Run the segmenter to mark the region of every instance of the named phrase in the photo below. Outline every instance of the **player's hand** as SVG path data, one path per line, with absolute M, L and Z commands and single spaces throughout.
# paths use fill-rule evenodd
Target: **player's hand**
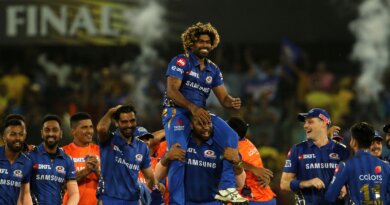
M 320 178 L 316 177 L 317 178 L 314 178 L 308 181 L 308 185 L 310 185 L 307 187 L 313 187 L 317 189 L 323 189 L 325 188 L 325 184 L 324 183 Z
M 241 160 L 239 156 L 239 152 L 237 148 L 236 149 L 234 148 L 228 147 L 224 149 L 223 158 L 229 161 L 230 161 L 235 164 L 238 164 Z
M 252 172 L 257 178 L 260 182 L 262 184 L 264 184 L 264 182 L 268 184 L 269 184 L 270 181 L 273 176 L 273 172 L 271 170 L 261 167 L 256 167 L 256 168 L 252 170 Z
M 86 168 L 91 171 L 94 171 L 98 169 L 99 167 L 99 162 L 96 156 L 87 156 L 85 160 L 86 164 Z
M 166 157 L 170 160 L 168 161 L 179 160 L 183 162 L 185 161 L 186 150 L 179 148 L 182 146 L 178 143 L 177 143 L 173 145 L 166 154 Z
M 334 137 L 333 136 L 333 134 L 334 132 L 339 133 L 341 129 L 339 126 L 333 125 L 328 129 L 328 136 Z
M 235 98 L 229 95 L 225 97 L 224 102 L 224 107 L 232 108 L 237 109 L 237 110 L 241 108 L 241 99 L 239 98 Z
M 238 109 L 237 110 L 241 108 L 241 99 L 239 98 L 233 98 L 232 101 L 231 105 L 234 109 Z
M 156 185 L 156 189 L 158 189 L 161 193 L 162 196 L 164 194 L 166 189 L 164 185 L 165 184 L 159 183 L 157 184 Z
M 199 120 L 200 124 L 202 125 L 206 125 L 211 123 L 211 120 L 210 113 L 206 110 L 202 108 L 198 107 L 197 108 L 196 107 L 192 113 L 193 117 L 198 120 Z
M 347 192 L 346 186 L 343 186 L 341 189 L 341 190 L 338 197 L 340 199 L 342 199 L 346 196 Z

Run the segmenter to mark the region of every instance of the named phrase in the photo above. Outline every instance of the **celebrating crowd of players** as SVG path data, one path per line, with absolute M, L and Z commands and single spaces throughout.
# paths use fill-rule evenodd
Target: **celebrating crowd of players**
M 25 122 L 21 115 L 11 115 L 4 119 L 3 139 L 6 146 L 0 147 L 0 204 L 114 204 L 205 204 L 209 205 L 225 203 L 242 204 L 276 204 L 276 196 L 268 185 L 274 173 L 263 167 L 259 152 L 245 136 L 249 125 L 240 118 L 234 117 L 226 122 L 219 117 L 208 112 L 206 108 L 206 101 L 211 91 L 215 94 L 221 105 L 227 108 L 240 109 L 242 100 L 229 95 L 223 83 L 223 76 L 218 67 L 206 57 L 219 44 L 219 34 L 211 24 L 198 23 L 189 27 L 181 36 L 185 53 L 174 57 L 167 67 L 167 88 L 162 115 L 164 129 L 152 134 L 144 128 L 137 126 L 137 113 L 134 105 L 120 105 L 110 108 L 96 125 L 98 145 L 92 143 L 94 128 L 91 118 L 87 113 L 77 113 L 71 116 L 71 132 L 74 138 L 73 142 L 61 148 L 57 147 L 62 137 L 62 122 L 56 114 L 43 117 L 41 131 L 42 144 L 35 146 L 25 145 L 27 134 Z M 354 158 L 347 160 L 350 154 L 346 146 L 329 138 L 328 129 L 331 125 L 331 118 L 325 109 L 315 108 L 306 113 L 300 113 L 297 118 L 304 123 L 303 127 L 307 136 L 307 140 L 292 147 L 285 164 L 280 185 L 283 190 L 292 191 L 296 194 L 296 204 L 343 204 L 347 201 L 356 204 L 388 204 L 390 191 L 390 168 L 388 164 L 370 153 L 370 148 L 375 145 L 375 131 L 370 124 L 363 122 L 356 123 L 351 129 L 352 136 L 350 144 L 355 153 Z M 384 131 L 389 134 L 389 126 L 385 126 Z M 387 134 L 387 146 L 390 139 Z

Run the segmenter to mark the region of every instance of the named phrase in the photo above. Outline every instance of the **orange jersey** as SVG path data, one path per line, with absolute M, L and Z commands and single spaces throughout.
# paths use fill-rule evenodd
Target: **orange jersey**
M 95 144 L 91 144 L 86 147 L 82 147 L 78 146 L 73 143 L 71 143 L 63 147 L 63 150 L 70 156 L 71 156 L 74 162 L 76 173 L 81 170 L 85 168 L 86 164 L 85 163 L 85 159 L 87 155 L 92 156 L 96 156 L 100 160 L 100 151 L 99 146 Z M 82 181 L 78 182 L 79 195 L 80 195 L 79 205 L 86 205 L 97 204 L 96 192 L 98 184 L 98 178 L 96 173 L 92 172 Z M 67 203 L 68 198 L 67 191 L 64 197 L 63 204 Z
M 247 198 L 251 201 L 257 201 L 261 202 L 264 201 L 268 201 L 272 199 L 276 196 L 273 192 L 269 186 L 263 187 L 260 185 L 256 177 L 252 172 L 246 171 L 246 177 L 245 184 L 251 189 L 253 197 L 245 197 Z M 245 138 L 245 139 L 239 141 L 238 148 L 239 146 L 239 153 L 240 153 L 242 157 L 242 161 L 253 166 L 258 167 L 263 167 L 263 165 L 260 154 L 255 146 L 249 140 Z

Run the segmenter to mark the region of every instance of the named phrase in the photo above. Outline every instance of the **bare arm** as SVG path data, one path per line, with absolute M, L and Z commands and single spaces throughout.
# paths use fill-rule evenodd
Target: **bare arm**
M 19 195 L 17 203 L 19 205 L 32 205 L 32 200 L 30 192 L 30 184 L 28 183 L 23 183 L 21 186 Z
M 238 187 L 235 187 L 239 190 L 240 190 L 244 187 L 246 178 L 246 174 L 243 170 L 240 174 L 235 176 L 236 180 L 236 186 Z
M 291 191 L 290 184 L 290 182 L 296 178 L 296 174 L 294 173 L 289 173 L 283 172 L 281 178 L 280 186 L 282 190 L 287 191 Z
M 165 186 L 157 181 L 157 180 L 154 175 L 153 171 L 151 167 L 144 169 L 141 170 L 145 178 L 147 186 L 152 190 L 156 188 L 162 193 L 166 192 L 165 191 Z
M 257 178 L 260 182 L 262 186 L 265 186 L 269 184 L 271 179 L 273 176 L 273 172 L 270 170 L 263 167 L 256 167 L 252 165 L 245 162 L 244 163 L 243 161 L 242 166 L 244 169 L 245 170 L 252 172 Z
M 113 114 L 121 105 L 119 105 L 115 107 L 109 109 L 105 115 L 101 118 L 97 125 L 97 131 L 98 135 L 99 143 L 103 143 L 107 141 L 109 138 L 109 130 L 111 123 L 111 118 Z
M 214 93 L 218 100 L 219 100 L 220 104 L 226 108 L 230 108 L 239 109 L 241 108 L 241 102 L 240 98 L 235 98 L 229 95 L 224 85 L 219 85 L 221 86 L 214 87 L 213 90 Z
M 167 175 L 169 162 L 173 160 L 179 160 L 184 162 L 185 155 L 186 153 L 184 149 L 180 149 L 180 144 L 177 143 L 173 145 L 170 150 L 166 152 L 164 156 L 156 166 L 155 171 L 155 176 L 157 180 L 160 180 L 166 177 Z
M 167 81 L 167 96 L 176 104 L 180 106 L 188 109 L 194 117 L 196 117 L 200 119 L 202 123 L 206 123 L 211 122 L 211 118 L 210 117 L 209 112 L 204 109 L 197 106 L 185 98 L 179 90 L 182 82 L 182 80 L 174 77 L 168 76 Z
M 68 196 L 69 196 L 68 200 L 67 205 L 77 205 L 79 201 L 79 192 L 77 182 L 76 180 L 68 180 L 66 183 L 66 187 L 68 191 Z

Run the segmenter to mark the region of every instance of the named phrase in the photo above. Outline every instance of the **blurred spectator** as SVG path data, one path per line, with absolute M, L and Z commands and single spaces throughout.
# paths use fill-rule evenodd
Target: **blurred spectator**
M 18 105 L 20 105 L 23 99 L 25 90 L 28 85 L 30 84 L 30 80 L 28 76 L 20 72 L 20 70 L 19 65 L 15 64 L 11 69 L 10 72 L 6 73 L 0 80 L 6 87 L 7 89 L 7 96 L 11 99 Z

